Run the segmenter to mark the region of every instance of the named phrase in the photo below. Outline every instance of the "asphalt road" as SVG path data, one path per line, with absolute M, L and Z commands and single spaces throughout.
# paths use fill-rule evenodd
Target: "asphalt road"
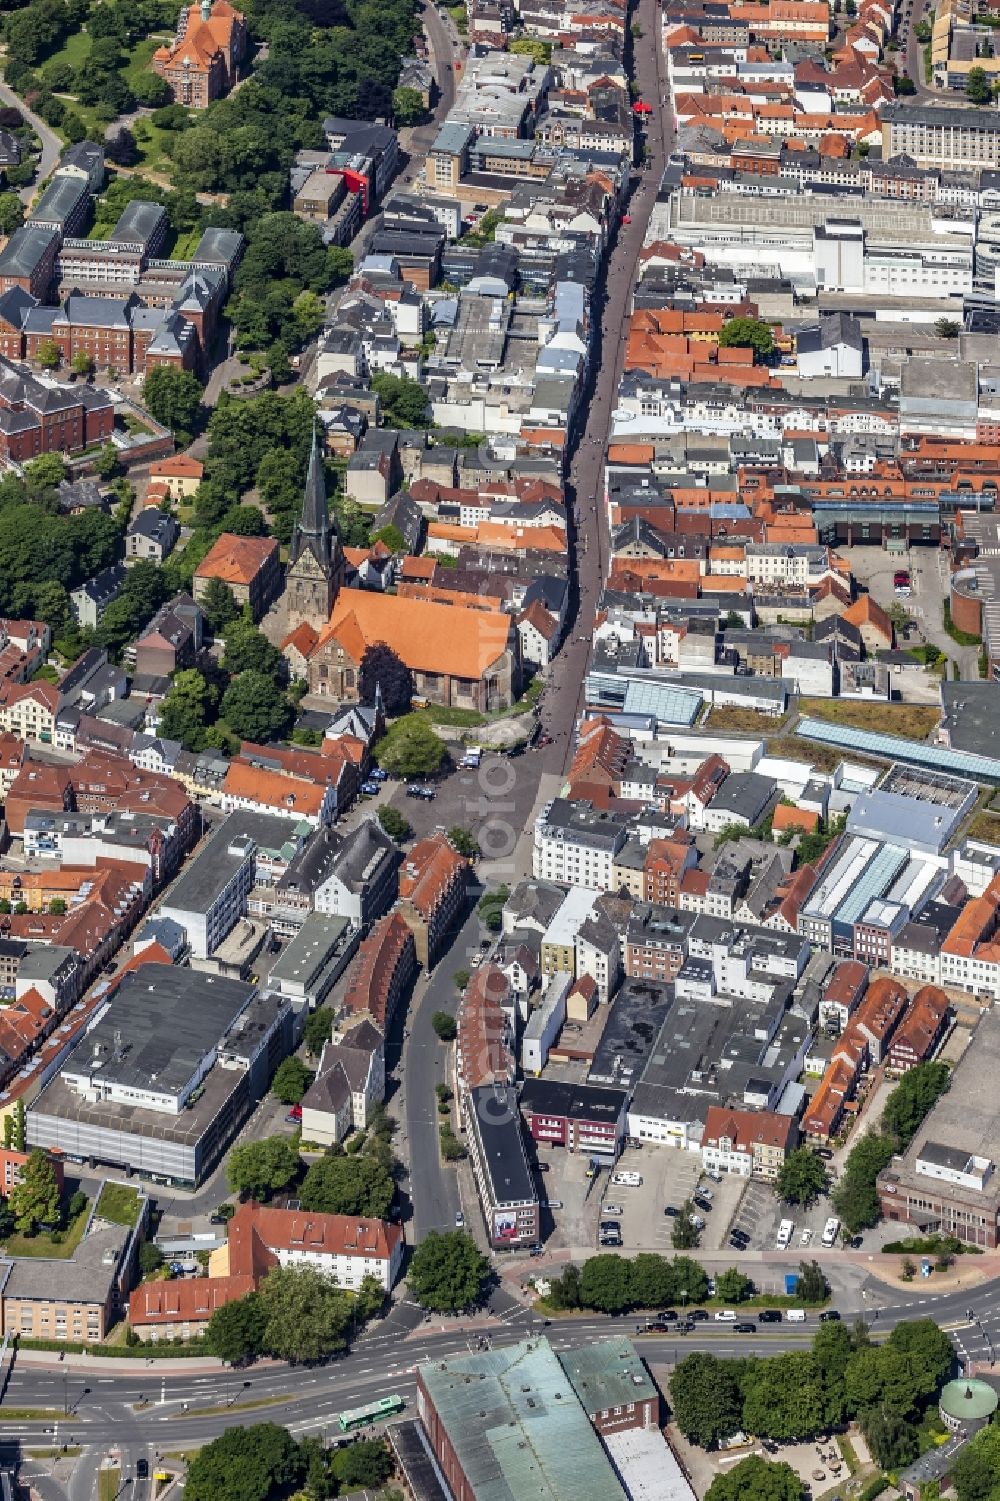
M 122 1446 L 130 1458 L 198 1446 L 232 1425 L 271 1420 L 288 1425 L 295 1434 L 332 1432 L 339 1411 L 394 1391 L 411 1400 L 416 1366 L 423 1361 L 474 1349 L 479 1335 L 487 1331 L 495 1345 L 505 1345 L 542 1331 L 559 1350 L 615 1333 L 636 1334 L 636 1319 L 587 1315 L 555 1321 L 548 1328 L 528 1311 L 507 1301 L 507 1312 L 487 1330 L 462 1328 L 456 1320 L 437 1318 L 425 1326 L 414 1306 L 405 1303 L 358 1341 L 349 1356 L 325 1366 L 298 1370 L 275 1364 L 243 1371 L 173 1371 L 168 1361 L 104 1374 L 100 1362 L 91 1362 L 85 1372 L 71 1356 L 65 1364 L 47 1368 L 16 1360 L 1 1409 L 55 1408 L 59 1412 L 40 1421 L 6 1420 L 3 1425 L 6 1440 L 84 1443 L 90 1457 L 113 1445 Z M 971 1296 L 985 1327 L 1000 1331 L 1000 1279 L 969 1293 L 952 1293 L 936 1299 L 912 1299 L 883 1307 L 874 1322 L 863 1308 L 842 1307 L 842 1318 L 868 1317 L 875 1338 L 902 1321 L 932 1314 L 938 1323 L 954 1329 L 958 1353 L 975 1346 L 979 1329 L 964 1319 Z M 752 1343 L 710 1320 L 690 1336 L 640 1336 L 636 1341 L 648 1362 L 669 1365 L 694 1350 L 709 1350 L 724 1356 L 799 1348 L 808 1343 L 819 1324 L 813 1315 L 804 1326 L 759 1327 Z M 71 1415 L 63 1417 L 64 1393 Z
M 62 141 L 24 102 L 5 82 L 0 79 L 0 99 L 6 105 L 18 109 L 27 123 L 31 125 L 41 144 L 41 154 L 37 168 L 35 184 L 26 186 L 18 192 L 24 204 L 29 204 L 38 190 L 39 186 L 54 168 L 63 150 Z

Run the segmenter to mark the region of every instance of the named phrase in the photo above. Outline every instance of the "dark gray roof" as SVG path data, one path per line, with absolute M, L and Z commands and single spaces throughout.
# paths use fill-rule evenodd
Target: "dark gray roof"
M 56 171 L 30 215 L 30 222 L 40 225 L 44 224 L 57 225 L 61 230 L 78 210 L 82 201 L 90 197 L 89 185 L 73 174 L 66 174 Z
M 11 277 L 31 276 L 48 252 L 57 236 L 58 231 L 46 225 L 28 222 L 14 232 L 0 256 L 0 276 Z
M 167 211 L 162 205 L 136 199 L 127 204 L 109 238 L 113 241 L 124 242 L 134 242 L 146 244 L 167 223 Z

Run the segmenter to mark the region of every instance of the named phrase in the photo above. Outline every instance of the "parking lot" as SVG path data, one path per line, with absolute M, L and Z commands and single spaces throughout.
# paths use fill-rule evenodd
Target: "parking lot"
M 602 1171 L 596 1181 L 586 1176 L 589 1160 L 585 1154 L 568 1152 L 563 1147 L 551 1147 L 538 1143 L 537 1156 L 539 1164 L 548 1168 L 536 1174 L 536 1186 L 542 1203 L 558 1202 L 560 1207 L 552 1210 L 542 1207 L 540 1217 L 541 1240 L 547 1249 L 588 1246 L 596 1243 L 598 1218 L 602 1186 L 607 1186 L 607 1173 Z
M 654 1251 L 669 1255 L 673 1250 L 671 1238 L 673 1219 L 664 1212 L 668 1205 L 678 1210 L 700 1187 L 711 1192 L 711 1211 L 695 1210 L 706 1223 L 700 1239 L 700 1250 L 716 1250 L 726 1244 L 729 1224 L 740 1202 L 744 1180 L 723 1177 L 722 1182 L 716 1184 L 703 1173 L 700 1157 L 696 1154 L 672 1149 L 646 1150 L 628 1149 L 616 1165 L 615 1173 L 632 1172 L 641 1175 L 642 1183 L 637 1187 L 620 1186 L 601 1174 L 601 1219 L 618 1219 L 622 1230 L 623 1252 Z M 608 1208 L 609 1204 L 617 1208 L 613 1214 Z
M 826 1222 L 834 1213 L 829 1197 L 824 1196 L 808 1209 L 781 1204 L 769 1184 L 761 1182 L 750 1182 L 747 1186 L 738 1214 L 734 1217 L 733 1227 L 743 1230 L 750 1238 L 749 1247 L 754 1250 L 771 1251 L 775 1249 L 778 1227 L 783 1218 L 792 1220 L 795 1229 L 788 1250 L 814 1250 L 820 1248 L 822 1231 Z

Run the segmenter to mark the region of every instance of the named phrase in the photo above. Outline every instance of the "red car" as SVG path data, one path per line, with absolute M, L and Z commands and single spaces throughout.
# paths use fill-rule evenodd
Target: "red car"
M 631 215 L 627 214 L 623 216 L 621 221 L 623 225 L 630 225 L 632 221 Z
M 290 1108 L 286 1116 L 286 1121 L 296 1123 L 301 1122 L 302 1116 L 302 1106 L 299 1104 L 293 1104 Z

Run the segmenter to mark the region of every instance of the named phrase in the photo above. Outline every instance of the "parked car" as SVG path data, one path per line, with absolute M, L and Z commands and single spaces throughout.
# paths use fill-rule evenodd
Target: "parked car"
M 623 1206 L 618 1204 L 606 1203 L 603 1207 L 602 1212 L 608 1215 L 621 1215 L 623 1212 Z
M 465 1223 L 464 1214 L 460 1209 L 455 1214 L 454 1220 L 456 1228 L 463 1228 Z
M 713 1208 L 712 1204 L 701 1193 L 694 1195 L 693 1202 L 696 1207 L 704 1213 L 711 1213 Z
M 377 781 L 371 780 L 367 780 L 362 783 L 361 789 L 362 793 L 371 796 L 379 794 L 381 784 Z
M 563 1205 L 562 1200 L 555 1199 L 542 1201 L 539 1207 L 551 1210 L 562 1209 Z
M 666 1205 L 663 1212 L 665 1216 L 673 1218 L 678 1216 L 679 1210 L 675 1207 L 671 1205 Z
M 412 798 L 428 801 L 434 800 L 436 793 L 434 789 L 425 786 L 413 784 L 407 787 L 406 791 L 406 795 Z
M 533 1245 L 530 1249 L 530 1256 L 533 1258 L 541 1256 L 543 1253 L 543 1249 L 541 1245 Z

